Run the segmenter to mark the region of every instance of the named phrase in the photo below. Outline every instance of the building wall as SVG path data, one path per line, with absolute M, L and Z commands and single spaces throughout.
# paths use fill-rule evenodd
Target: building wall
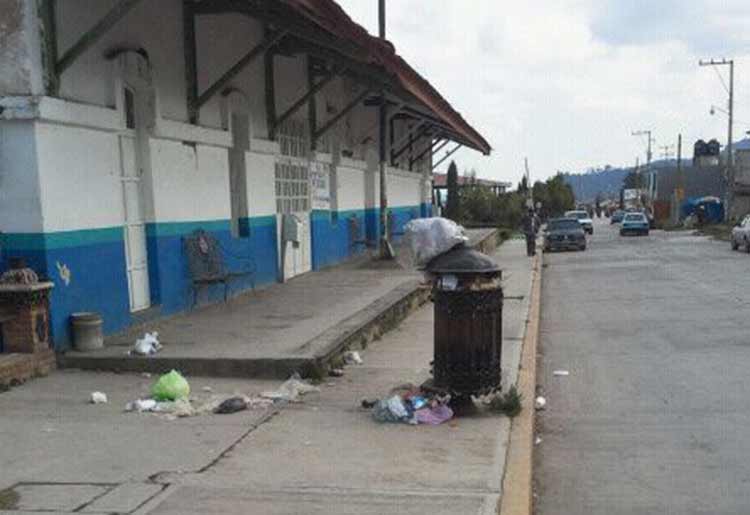
M 248 217 L 238 221 L 243 230 L 233 236 L 230 204 L 229 155 L 232 139 L 226 100 L 219 94 L 200 110 L 200 127 L 187 125 L 180 0 L 141 3 L 61 76 L 60 100 L 47 98 L 19 100 L 21 107 L 0 114 L 0 227 L 4 258 L 23 255 L 36 270 L 53 280 L 51 330 L 58 349 L 70 345 L 68 315 L 79 310 L 102 313 L 106 333 L 118 332 L 144 316 L 130 314 L 126 267 L 123 196 L 119 134 L 125 129 L 122 103 L 118 98 L 118 60 L 106 60 L 103 54 L 116 47 L 145 48 L 150 58 L 155 96 L 155 119 L 150 123 L 143 165 L 143 189 L 151 302 L 158 316 L 189 309 L 194 297 L 182 241 L 197 228 L 212 233 L 218 240 L 230 271 L 253 271 L 257 286 L 278 281 L 279 269 L 275 191 L 275 163 L 280 147 L 267 139 L 262 58 L 251 65 L 232 82 L 251 121 L 249 149 L 245 154 Z M 336 151 L 351 150 L 355 159 L 335 160 L 335 202 L 311 211 L 312 262 L 316 270 L 358 255 L 378 240 L 378 164 L 375 150 L 376 109 L 358 105 L 327 135 Z M 199 90 L 203 90 L 262 38 L 259 23 L 238 15 L 201 16 L 198 26 Z M 116 1 L 67 0 L 57 3 L 59 46 L 61 54 L 87 29 L 102 17 Z M 393 172 L 389 177 L 390 209 L 397 227 L 423 212 L 422 175 Z M 276 57 L 277 113 L 283 113 L 307 88 L 307 59 Z M 359 90 L 347 80 L 335 79 L 317 97 L 317 114 L 319 127 L 337 113 Z M 202 291 L 198 302 L 212 302 L 222 297 L 221 286 Z M 233 293 L 251 287 L 250 275 L 231 282 Z M 304 120 L 308 110 L 304 107 L 294 116 Z

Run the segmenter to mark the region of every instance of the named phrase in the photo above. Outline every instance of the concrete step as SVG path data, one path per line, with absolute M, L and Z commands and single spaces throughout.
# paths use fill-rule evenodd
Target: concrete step
M 273 378 L 287 378 L 295 371 L 310 375 L 323 370 L 329 362 L 346 350 L 364 348 L 374 339 L 396 326 L 413 311 L 426 302 L 429 296 L 429 289 L 422 286 L 416 281 L 409 281 L 306 342 L 288 356 L 263 358 L 255 357 L 194 357 L 157 355 L 145 357 L 97 351 L 87 352 L 69 352 L 58 355 L 58 363 L 61 368 L 126 372 L 146 372 L 158 374 L 174 369 L 191 376 Z

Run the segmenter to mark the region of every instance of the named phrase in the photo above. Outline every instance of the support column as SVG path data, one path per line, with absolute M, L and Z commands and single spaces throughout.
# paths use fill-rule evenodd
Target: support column
M 42 95 L 46 93 L 44 74 L 42 39 L 39 16 L 36 0 L 1 0 L 0 5 L 0 18 L 3 24 L 3 43 L 0 48 L 0 96 L 8 96 L 15 95 L 19 96 Z

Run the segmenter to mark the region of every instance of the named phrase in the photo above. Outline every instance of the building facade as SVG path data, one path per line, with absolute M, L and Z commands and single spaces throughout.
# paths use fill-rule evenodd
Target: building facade
M 376 246 L 382 230 L 398 233 L 407 220 L 431 214 L 432 151 L 439 141 L 452 141 L 488 152 L 490 147 L 387 44 L 379 44 L 331 1 L 121 0 L 6 0 L 0 4 L 0 19 L 8 20 L 0 35 L 0 68 L 11 71 L 0 76 L 0 222 L 2 258 L 23 257 L 33 269 L 53 281 L 51 328 L 57 349 L 69 346 L 69 314 L 91 310 L 102 315 L 106 334 L 142 321 L 188 309 L 193 301 L 193 287 L 183 241 L 198 229 L 215 236 L 228 269 L 242 269 L 250 263 L 253 274 L 238 277 L 230 283 L 233 294 L 338 263 Z M 386 230 L 379 223 L 380 176 L 379 111 L 386 105 L 388 225 Z M 202 289 L 200 303 L 221 299 L 221 287 Z M 297 242 L 287 241 L 282 228 L 292 219 Z

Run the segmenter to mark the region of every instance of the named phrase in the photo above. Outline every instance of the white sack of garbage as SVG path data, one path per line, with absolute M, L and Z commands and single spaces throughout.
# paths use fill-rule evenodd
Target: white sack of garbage
M 417 268 L 425 266 L 434 258 L 452 249 L 457 245 L 468 241 L 463 227 L 448 219 L 438 217 L 411 220 L 404 227 L 405 252 L 400 253 L 400 259 L 404 260 L 403 265 L 408 267 Z

